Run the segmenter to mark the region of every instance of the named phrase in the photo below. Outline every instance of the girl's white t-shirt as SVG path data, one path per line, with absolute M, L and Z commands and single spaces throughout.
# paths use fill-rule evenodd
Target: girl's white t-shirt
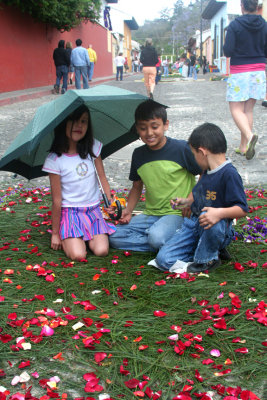
M 100 194 L 99 185 L 93 163 L 90 154 L 86 159 L 82 159 L 78 154 L 70 154 L 64 153 L 60 156 L 54 153 L 50 153 L 47 157 L 43 166 L 42 170 L 52 174 L 60 175 L 61 181 L 62 207 L 90 207 L 99 204 L 101 195 Z M 95 139 L 94 138 L 93 148 L 93 152 L 96 157 L 100 155 L 102 147 L 102 143 Z

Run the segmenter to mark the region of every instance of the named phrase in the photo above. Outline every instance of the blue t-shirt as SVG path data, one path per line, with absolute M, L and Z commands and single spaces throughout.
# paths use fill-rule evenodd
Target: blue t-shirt
M 192 191 L 193 193 L 194 201 L 191 206 L 192 213 L 198 216 L 203 208 L 204 207 L 224 208 L 238 206 L 246 212 L 248 212 L 248 208 L 242 180 L 235 167 L 231 164 L 230 160 L 228 160 L 217 168 L 210 171 L 205 171 L 203 175 Z

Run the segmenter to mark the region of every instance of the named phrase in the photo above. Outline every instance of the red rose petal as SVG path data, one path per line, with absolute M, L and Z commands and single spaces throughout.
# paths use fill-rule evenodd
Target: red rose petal
M 165 312 L 160 310 L 159 310 L 155 310 L 157 311 L 154 311 L 153 315 L 157 317 L 164 317 L 168 314 L 166 313 Z

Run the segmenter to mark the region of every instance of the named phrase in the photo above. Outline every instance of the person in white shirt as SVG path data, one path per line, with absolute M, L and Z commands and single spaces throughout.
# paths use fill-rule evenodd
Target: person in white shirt
M 116 80 L 118 81 L 120 75 L 120 81 L 124 80 L 123 79 L 123 67 L 125 62 L 125 58 L 123 57 L 123 53 L 119 53 L 119 55 L 115 57 L 114 62 L 116 66 L 117 71 L 116 76 Z
M 86 259 L 86 241 L 88 241 L 90 250 L 97 256 L 107 256 L 109 248 L 108 235 L 112 234 L 116 229 L 114 225 L 106 222 L 103 217 L 99 206 L 101 197 L 96 172 L 97 171 L 100 181 L 107 198 L 111 201 L 110 187 L 106 177 L 101 157 L 102 143 L 93 138 L 90 113 L 86 106 L 82 105 L 55 128 L 55 137 L 50 150 L 52 152 L 47 156 L 42 170 L 49 174 L 52 196 L 52 225 L 51 248 L 55 250 L 63 248 L 66 256 L 73 260 Z

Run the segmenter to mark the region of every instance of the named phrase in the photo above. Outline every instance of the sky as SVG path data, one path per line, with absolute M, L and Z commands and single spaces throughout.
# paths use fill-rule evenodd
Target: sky
M 172 8 L 176 2 L 176 0 L 119 0 L 117 4 L 110 4 L 111 8 L 117 9 L 130 15 L 134 17 L 139 26 L 143 25 L 145 20 L 153 20 L 160 17 L 160 11 L 165 8 Z M 190 3 L 190 0 L 184 0 L 184 4 L 187 5 Z

